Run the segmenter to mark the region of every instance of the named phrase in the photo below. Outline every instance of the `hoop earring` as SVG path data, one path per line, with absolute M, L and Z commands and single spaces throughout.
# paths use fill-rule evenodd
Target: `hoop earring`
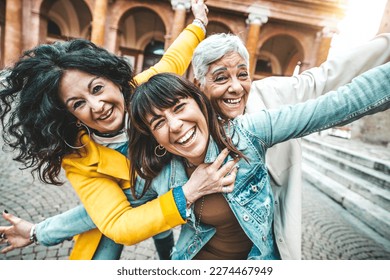
M 160 158 L 166 155 L 167 152 L 164 146 L 160 145 L 157 145 L 154 150 L 155 157 L 156 156 Z M 163 153 L 159 153 L 159 151 L 163 151 Z
M 76 127 L 80 129 L 82 127 L 83 127 L 87 130 L 89 139 L 91 138 L 91 134 L 89 128 L 84 123 L 80 122 L 76 122 Z M 63 139 L 65 144 L 69 147 L 73 149 L 80 149 L 85 147 L 89 142 L 89 141 L 81 146 L 78 146 L 78 147 L 70 145 L 65 139 Z

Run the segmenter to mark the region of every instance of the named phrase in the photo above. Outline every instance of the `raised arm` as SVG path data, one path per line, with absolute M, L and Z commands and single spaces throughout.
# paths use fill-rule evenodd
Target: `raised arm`
M 186 27 L 179 35 L 167 50 L 159 62 L 150 68 L 137 75 L 135 79 L 138 84 L 148 80 L 152 76 L 158 73 L 166 72 L 170 72 L 183 75 L 187 69 L 192 59 L 193 53 L 198 44 L 205 38 L 205 33 L 208 22 L 207 14 L 208 10 L 203 0 L 192 0 L 192 11 L 195 18 L 194 22 Z
M 277 108 L 284 104 L 293 104 L 305 101 L 312 98 L 315 98 L 329 91 L 337 89 L 340 86 L 350 82 L 353 78 L 370 69 L 390 61 L 390 33 L 386 33 L 377 36 L 372 40 L 350 50 L 331 57 L 319 66 L 305 71 L 298 75 L 290 77 L 271 77 L 253 82 L 247 108 L 248 113 L 259 111 L 259 108 L 264 108 L 264 104 L 267 108 Z

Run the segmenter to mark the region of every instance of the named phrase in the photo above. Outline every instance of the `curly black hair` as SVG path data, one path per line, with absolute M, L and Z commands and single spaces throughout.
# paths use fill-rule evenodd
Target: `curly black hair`
M 53 44 L 44 44 L 24 52 L 20 58 L 13 67 L 3 70 L 4 78 L 0 92 L 0 118 L 3 131 L 2 136 L 6 145 L 19 153 L 14 159 L 24 164 L 25 168 L 32 168 L 31 174 L 38 173 L 39 179 L 43 182 L 56 185 L 64 184 L 59 177 L 62 161 L 65 155 L 77 152 L 64 143 L 78 143 L 79 128 L 75 125 L 76 119 L 65 107 L 59 98 L 59 85 L 65 70 L 79 70 L 94 75 L 107 78 L 120 87 L 127 103 L 135 85 L 133 78 L 133 70 L 124 58 L 115 55 L 87 40 L 81 39 L 77 39 L 65 42 L 57 42 Z

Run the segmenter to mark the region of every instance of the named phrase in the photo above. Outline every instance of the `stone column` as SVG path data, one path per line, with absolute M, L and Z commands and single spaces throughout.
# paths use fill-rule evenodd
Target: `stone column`
M 95 0 L 95 3 L 93 13 L 92 29 L 91 34 L 91 41 L 96 44 L 100 46 L 104 46 L 105 27 L 107 16 L 107 12 L 108 0 Z
M 166 41 L 165 48 L 167 49 L 179 35 L 185 26 L 186 14 L 190 9 L 191 7 L 191 1 L 189 0 L 171 0 L 171 4 L 174 11 L 174 16 L 170 35 L 166 36 Z
M 337 30 L 333 30 L 329 28 L 325 27 L 317 36 L 319 41 L 317 55 L 316 61 L 314 66 L 318 66 L 325 61 L 326 61 L 328 56 L 331 43 L 333 37 Z
M 6 1 L 5 29 L 5 33 L 4 37 L 5 41 L 4 50 L 4 65 L 6 66 L 12 64 L 21 55 L 22 47 L 22 18 L 23 20 L 22 11 L 22 0 L 16 0 L 12 1 Z
M 250 76 L 252 77 L 254 76 L 257 58 L 257 46 L 259 39 L 260 34 L 261 26 L 268 21 L 268 17 L 267 14 L 254 13 L 250 13 L 246 21 L 246 22 L 249 27 L 246 43 L 246 47 L 249 53 L 249 66 Z

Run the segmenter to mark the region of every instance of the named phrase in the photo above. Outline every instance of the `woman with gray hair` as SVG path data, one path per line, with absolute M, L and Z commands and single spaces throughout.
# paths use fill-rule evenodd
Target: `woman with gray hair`
M 222 33 L 211 35 L 199 44 L 195 50 L 192 62 L 195 82 L 209 98 L 221 121 L 229 121 L 246 112 L 257 112 L 263 109 L 279 109 L 282 105 L 300 103 L 312 98 L 316 98 L 325 93 L 349 82 L 356 76 L 372 68 L 390 60 L 390 34 L 381 34 L 370 41 L 349 51 L 329 59 L 320 66 L 308 70 L 298 75 L 290 77 L 271 77 L 252 82 L 249 73 L 249 55 L 245 46 L 239 37 L 235 35 Z M 301 150 L 299 139 L 294 139 L 278 144 L 269 149 L 266 158 L 266 164 L 271 180 L 271 185 L 275 199 L 274 206 L 274 219 L 273 228 L 278 249 L 282 259 L 301 259 L 301 191 L 302 187 Z

